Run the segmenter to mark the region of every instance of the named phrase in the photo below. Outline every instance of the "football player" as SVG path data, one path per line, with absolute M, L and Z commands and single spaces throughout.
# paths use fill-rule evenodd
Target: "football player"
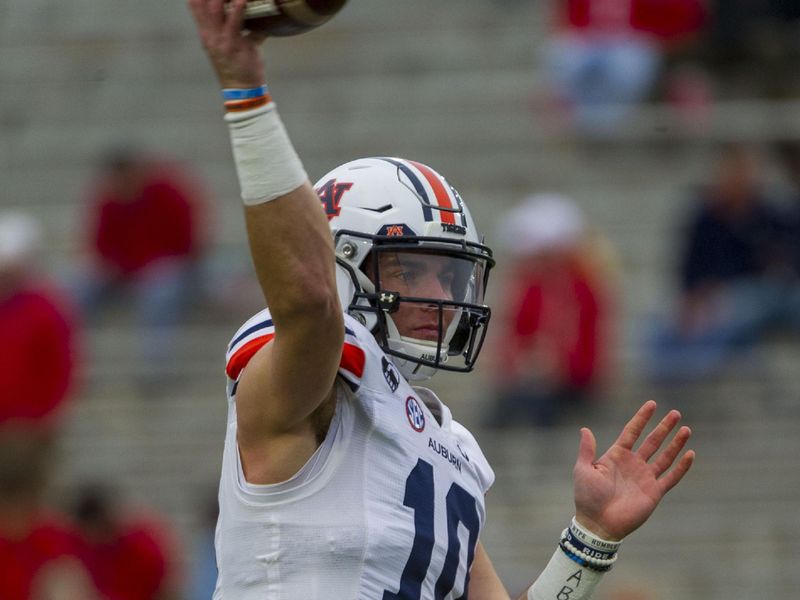
M 312 187 L 284 129 L 264 81 L 260 35 L 242 33 L 244 0 L 189 0 L 201 39 L 220 82 L 242 194 L 251 253 L 268 308 L 245 323 L 229 344 L 227 360 L 229 412 L 220 487 L 220 513 L 216 535 L 219 576 L 214 599 L 346 600 L 509 599 L 479 539 L 485 516 L 484 495 L 495 477 L 474 438 L 431 391 L 409 384 L 426 379 L 439 369 L 470 371 L 480 350 L 490 313 L 482 301 L 488 274 L 494 263 L 490 249 L 483 244 L 463 200 L 442 176 L 423 164 L 387 156 L 355 160 L 333 170 Z M 597 459 L 593 433 L 583 428 L 574 473 L 576 516 L 563 532 L 553 557 L 522 598 L 542 600 L 580 600 L 589 596 L 600 577 L 615 563 L 620 541 L 648 518 L 665 493 L 683 478 L 695 455 L 683 449 L 690 434 L 676 410 L 668 413 L 633 450 L 656 409 L 650 401 L 640 408 L 608 451 Z

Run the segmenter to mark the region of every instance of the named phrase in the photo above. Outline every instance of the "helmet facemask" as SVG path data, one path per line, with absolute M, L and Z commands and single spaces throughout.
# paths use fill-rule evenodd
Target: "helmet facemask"
M 409 380 L 426 380 L 439 369 L 461 372 L 471 371 L 483 343 L 491 310 L 482 303 L 489 270 L 494 264 L 490 250 L 484 245 L 453 238 L 412 236 L 401 237 L 370 235 L 352 231 L 341 230 L 336 233 L 337 260 L 341 276 L 346 274 L 353 292 L 347 310 L 372 330 L 383 350 L 395 358 L 394 362 Z

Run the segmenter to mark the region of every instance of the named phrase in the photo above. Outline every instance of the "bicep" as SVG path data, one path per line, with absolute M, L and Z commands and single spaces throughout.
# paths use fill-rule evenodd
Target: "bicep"
M 478 542 L 475 553 L 475 557 L 470 571 L 469 592 L 469 597 L 475 600 L 510 600 L 509 596 L 481 543 Z
M 310 416 L 330 394 L 333 387 L 342 351 L 342 335 L 318 335 L 314 344 L 308 342 L 309 336 L 301 332 L 291 331 L 291 324 L 288 329 L 277 332 L 273 340 L 261 347 L 252 357 L 240 376 L 236 394 L 237 416 L 240 438 L 251 436 L 256 440 L 293 430 Z M 328 322 L 324 325 L 329 329 L 343 328 L 343 322 Z M 300 328 L 310 325 L 299 322 L 295 327 Z

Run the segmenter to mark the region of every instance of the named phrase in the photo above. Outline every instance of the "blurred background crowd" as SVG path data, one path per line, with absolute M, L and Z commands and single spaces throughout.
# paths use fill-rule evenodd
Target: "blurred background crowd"
M 646 529 L 629 540 L 624 558 L 599 593 L 600 600 L 747 599 L 796 594 L 800 527 L 793 517 L 800 469 L 800 119 L 800 3 L 783 0 L 443 0 L 352 2 L 336 20 L 310 35 L 267 43 L 268 80 L 312 180 L 340 162 L 370 154 L 407 156 L 433 165 L 458 187 L 499 259 L 488 294 L 494 320 L 476 375 L 439 375 L 431 384 L 477 437 L 497 472 L 484 542 L 513 593 L 524 588 L 550 556 L 557 524 L 572 515 L 569 474 L 580 424 L 592 426 L 603 444 L 625 414 L 647 397 L 683 411 L 695 431 L 699 465 Z M 250 270 L 233 169 L 216 89 L 183 3 L 76 0 L 56 6 L 45 0 L 0 0 L 0 369 L 0 597 L 4 600 L 197 600 L 210 598 L 215 576 L 213 541 L 218 473 L 225 427 L 224 354 L 229 337 L 263 302 Z

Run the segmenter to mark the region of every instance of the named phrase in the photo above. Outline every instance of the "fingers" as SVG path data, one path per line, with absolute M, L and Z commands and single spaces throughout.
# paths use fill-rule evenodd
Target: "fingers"
M 205 0 L 206 10 L 212 22 L 218 26 L 224 22 L 225 18 L 225 8 L 226 0 Z
M 660 476 L 668 470 L 672 465 L 674 461 L 686 444 L 692 433 L 689 427 L 683 426 L 678 431 L 673 439 L 665 449 L 656 459 L 652 464 L 655 470 L 656 477 Z
M 676 410 L 671 410 L 648 435 L 636 453 L 647 463 L 659 448 L 670 433 L 681 419 L 681 414 Z
M 245 8 L 246 8 L 247 0 L 231 0 L 230 5 L 230 11 L 227 16 L 224 27 L 226 34 L 230 36 L 239 36 L 244 22 Z
M 221 31 L 239 33 L 244 17 L 244 11 L 247 0 L 203 0 L 187 0 L 191 12 L 199 27 L 205 31 Z
M 189 7 L 196 22 L 202 27 L 206 27 L 212 24 L 214 13 L 212 4 L 219 4 L 220 8 L 222 5 L 222 0 L 187 0 Z
M 587 428 L 582 428 L 580 431 L 581 435 L 578 452 L 577 465 L 590 465 L 595 462 L 596 454 L 596 440 L 591 430 Z
M 695 457 L 695 452 L 692 450 L 688 450 L 680 459 L 677 465 L 668 473 L 659 480 L 662 486 L 662 494 L 665 494 L 678 484 L 693 464 Z
M 643 404 L 634 416 L 625 426 L 616 441 L 615 444 L 631 451 L 656 409 L 656 403 L 651 400 Z

